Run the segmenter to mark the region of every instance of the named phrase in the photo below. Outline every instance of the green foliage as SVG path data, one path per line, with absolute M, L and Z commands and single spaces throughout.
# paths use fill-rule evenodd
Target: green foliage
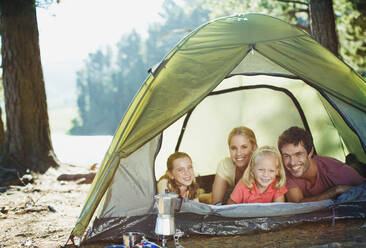
M 304 26 L 306 29 L 308 25 L 307 17 L 308 15 L 307 0 L 299 1 L 289 1 L 267 0 L 230 0 L 226 1 L 214 0 L 201 0 L 198 3 L 211 11 L 211 18 L 215 18 L 223 16 L 231 15 L 239 13 L 244 13 L 253 12 L 267 14 L 287 21 L 293 24 L 298 24 Z
M 344 61 L 347 63 L 355 70 L 366 77 L 366 4 L 361 2 L 360 0 L 353 0 L 349 1 L 345 0 L 333 0 L 334 9 L 336 17 L 336 21 L 340 45 L 340 53 Z
M 177 4 L 172 0 L 166 0 L 161 15 L 164 20 L 163 24 L 156 23 L 150 26 L 146 40 L 142 40 L 141 36 L 135 31 L 125 35 L 121 39 L 116 45 L 116 49 L 108 48 L 105 51 L 99 50 L 94 53 L 90 53 L 87 61 L 85 61 L 84 69 L 77 72 L 77 81 L 78 97 L 77 102 L 79 114 L 79 118 L 73 120 L 70 134 L 85 135 L 110 135 L 114 133 L 124 113 L 127 109 L 133 97 L 147 76 L 148 68 L 161 61 L 164 57 L 180 39 L 190 31 L 208 20 L 208 11 L 201 8 L 196 8 L 188 10 Z M 193 0 L 186 0 L 185 3 L 187 4 Z
M 112 48 L 108 48 L 105 52 L 99 50 L 95 53 L 89 54 L 89 59 L 85 64 L 85 68 L 77 73 L 77 77 L 78 97 L 77 102 L 80 118 L 72 120 L 73 126 L 69 133 L 74 134 L 88 135 L 105 134 L 112 134 L 116 128 L 122 115 L 127 108 L 132 98 L 143 81 L 145 73 L 145 66 L 139 53 L 141 49 L 141 38 L 139 34 L 134 31 L 129 34 L 124 36 L 117 45 L 117 53 L 114 59 Z
M 163 23 L 154 23 L 149 27 L 147 39 L 142 39 L 140 35 L 134 31 L 123 36 L 117 44 L 116 49 L 108 48 L 104 51 L 100 50 L 90 54 L 88 59 L 85 63 L 85 68 L 77 73 L 78 101 L 79 118 L 73 120 L 73 126 L 70 131 L 71 134 L 113 134 L 129 104 L 146 77 L 148 68 L 160 62 L 164 57 L 175 45 L 181 39 L 195 28 L 211 19 L 238 13 L 257 12 L 267 14 L 289 22 L 308 31 L 309 27 L 308 4 L 307 0 L 292 1 L 282 0 L 183 0 L 179 4 L 172 0 L 165 0 L 161 14 Z M 353 68 L 361 73 L 366 71 L 366 9 L 361 0 L 333 0 L 334 8 L 339 39 L 341 45 L 340 52 L 343 59 Z
M 55 3 L 59 4 L 62 1 L 60 0 L 35 0 L 36 7 L 44 8 L 46 9 L 51 5 Z
M 190 3 L 198 1 L 192 0 L 184 0 L 185 3 L 183 7 L 177 4 L 172 0 L 166 0 L 163 5 L 163 12 L 160 14 L 164 21 L 163 25 L 155 24 L 151 26 L 148 31 L 148 37 L 144 43 L 146 51 L 145 61 L 149 65 L 154 65 L 163 59 L 163 58 L 179 41 L 182 38 L 194 29 L 209 20 L 209 11 L 203 9 L 199 6 L 193 9 L 187 9 L 186 6 L 191 6 Z
M 71 135 L 75 133 L 81 134 L 85 134 L 89 132 L 94 133 L 98 133 L 103 127 L 105 119 L 108 115 L 109 108 L 102 105 L 111 105 L 108 102 L 113 91 L 110 86 L 112 79 L 110 75 L 113 71 L 112 64 L 112 52 L 110 48 L 107 48 L 107 50 L 104 54 L 100 49 L 95 53 L 89 54 L 89 61 L 85 61 L 85 69 L 77 72 L 77 82 L 78 96 L 77 103 L 79 112 L 80 120 L 73 120 L 74 127 L 70 131 Z
M 366 77 L 366 2 L 363 0 L 333 0 L 333 4 L 336 20 L 336 25 L 340 47 L 339 51 L 342 59 L 354 69 Z M 289 22 L 304 29 L 309 32 L 308 0 L 229 0 L 225 1 L 215 0 L 200 0 L 196 6 L 201 5 L 210 10 L 212 18 L 239 13 L 255 12 L 267 14 Z

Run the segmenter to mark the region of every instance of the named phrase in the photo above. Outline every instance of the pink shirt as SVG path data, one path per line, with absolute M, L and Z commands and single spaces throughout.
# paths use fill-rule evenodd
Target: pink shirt
M 261 193 L 258 189 L 255 183 L 253 183 L 253 186 L 251 190 L 240 180 L 235 187 L 230 197 L 235 203 L 268 203 L 273 202 L 273 200 L 278 198 L 284 195 L 287 191 L 286 187 L 284 186 L 280 187 L 280 189 L 276 189 L 275 186 L 276 180 L 270 184 L 270 185 L 264 193 Z
M 304 197 L 308 197 L 317 195 L 322 193 L 329 189 L 338 185 L 343 185 L 356 186 L 365 183 L 365 178 L 361 177 L 354 169 L 343 163 L 333 158 L 321 156 L 314 156 L 313 159 L 317 165 L 318 169 L 318 173 L 316 181 L 313 187 L 307 180 L 293 177 L 291 174 L 286 171 L 286 185 L 288 189 L 298 187 L 302 192 Z

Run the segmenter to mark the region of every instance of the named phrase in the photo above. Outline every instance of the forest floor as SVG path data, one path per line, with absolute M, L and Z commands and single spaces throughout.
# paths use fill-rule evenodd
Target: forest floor
M 60 181 L 56 179 L 63 174 L 70 174 L 89 173 L 90 169 L 68 165 L 64 165 L 57 169 L 51 168 L 43 175 L 33 175 L 33 182 L 23 186 L 19 186 L 1 187 L 0 196 L 0 248 L 7 247 L 59 247 L 65 245 L 78 217 L 91 184 L 79 184 L 81 181 Z
M 70 247 L 65 245 L 79 215 L 91 184 L 80 184 L 80 181 L 58 181 L 58 177 L 63 174 L 76 174 L 92 172 L 91 168 L 84 168 L 66 165 L 56 170 L 52 168 L 42 175 L 33 175 L 34 181 L 24 186 L 1 187 L 0 196 L 0 248 L 7 247 Z M 354 219 L 352 220 L 337 220 L 334 227 L 329 221 L 314 223 L 306 223 L 282 230 L 250 235 L 218 237 L 197 236 L 186 238 L 181 238 L 180 243 L 185 247 L 314 247 L 318 248 L 333 247 L 366 247 L 366 219 Z M 88 247 L 106 247 L 108 244 L 96 244 Z M 171 240 L 167 247 L 174 247 Z

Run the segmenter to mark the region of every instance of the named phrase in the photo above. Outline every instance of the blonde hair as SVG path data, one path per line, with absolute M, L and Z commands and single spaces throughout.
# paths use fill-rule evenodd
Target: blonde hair
M 241 135 L 247 138 L 249 138 L 248 139 L 252 145 L 252 146 L 257 147 L 257 143 L 256 138 L 254 133 L 250 128 L 243 126 L 238 126 L 240 127 L 236 127 L 229 133 L 228 140 L 228 144 L 230 147 L 230 143 L 233 136 L 237 135 Z
M 252 189 L 255 179 L 253 173 L 252 174 L 253 169 L 257 162 L 260 157 L 271 155 L 272 156 L 276 159 L 276 163 L 278 171 L 278 175 L 276 175 L 277 181 L 274 188 L 278 189 L 284 185 L 285 185 L 286 181 L 286 176 L 285 171 L 280 154 L 276 148 L 272 146 L 262 146 L 254 152 L 250 160 L 249 165 L 244 172 L 242 179 L 242 180 L 246 186 L 250 189 Z
M 192 163 L 192 160 L 190 156 L 186 153 L 182 152 L 175 152 L 169 156 L 167 160 L 167 169 L 166 173 L 158 180 L 167 179 L 168 181 L 167 186 L 169 191 L 172 191 L 180 195 L 180 191 L 179 187 L 174 179 L 172 179 L 168 176 L 168 172 L 172 173 L 172 172 L 174 168 L 174 161 L 177 159 L 187 157 Z M 191 185 L 188 186 L 188 199 L 192 200 L 198 197 L 198 190 L 199 186 L 198 185 L 195 181 L 195 179 L 194 179 Z

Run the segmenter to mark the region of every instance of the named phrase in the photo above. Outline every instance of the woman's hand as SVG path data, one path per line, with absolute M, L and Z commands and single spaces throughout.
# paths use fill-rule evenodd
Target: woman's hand
M 212 204 L 216 204 L 223 201 L 224 196 L 227 188 L 227 181 L 218 175 L 216 173 L 215 179 L 213 184 L 212 193 Z

